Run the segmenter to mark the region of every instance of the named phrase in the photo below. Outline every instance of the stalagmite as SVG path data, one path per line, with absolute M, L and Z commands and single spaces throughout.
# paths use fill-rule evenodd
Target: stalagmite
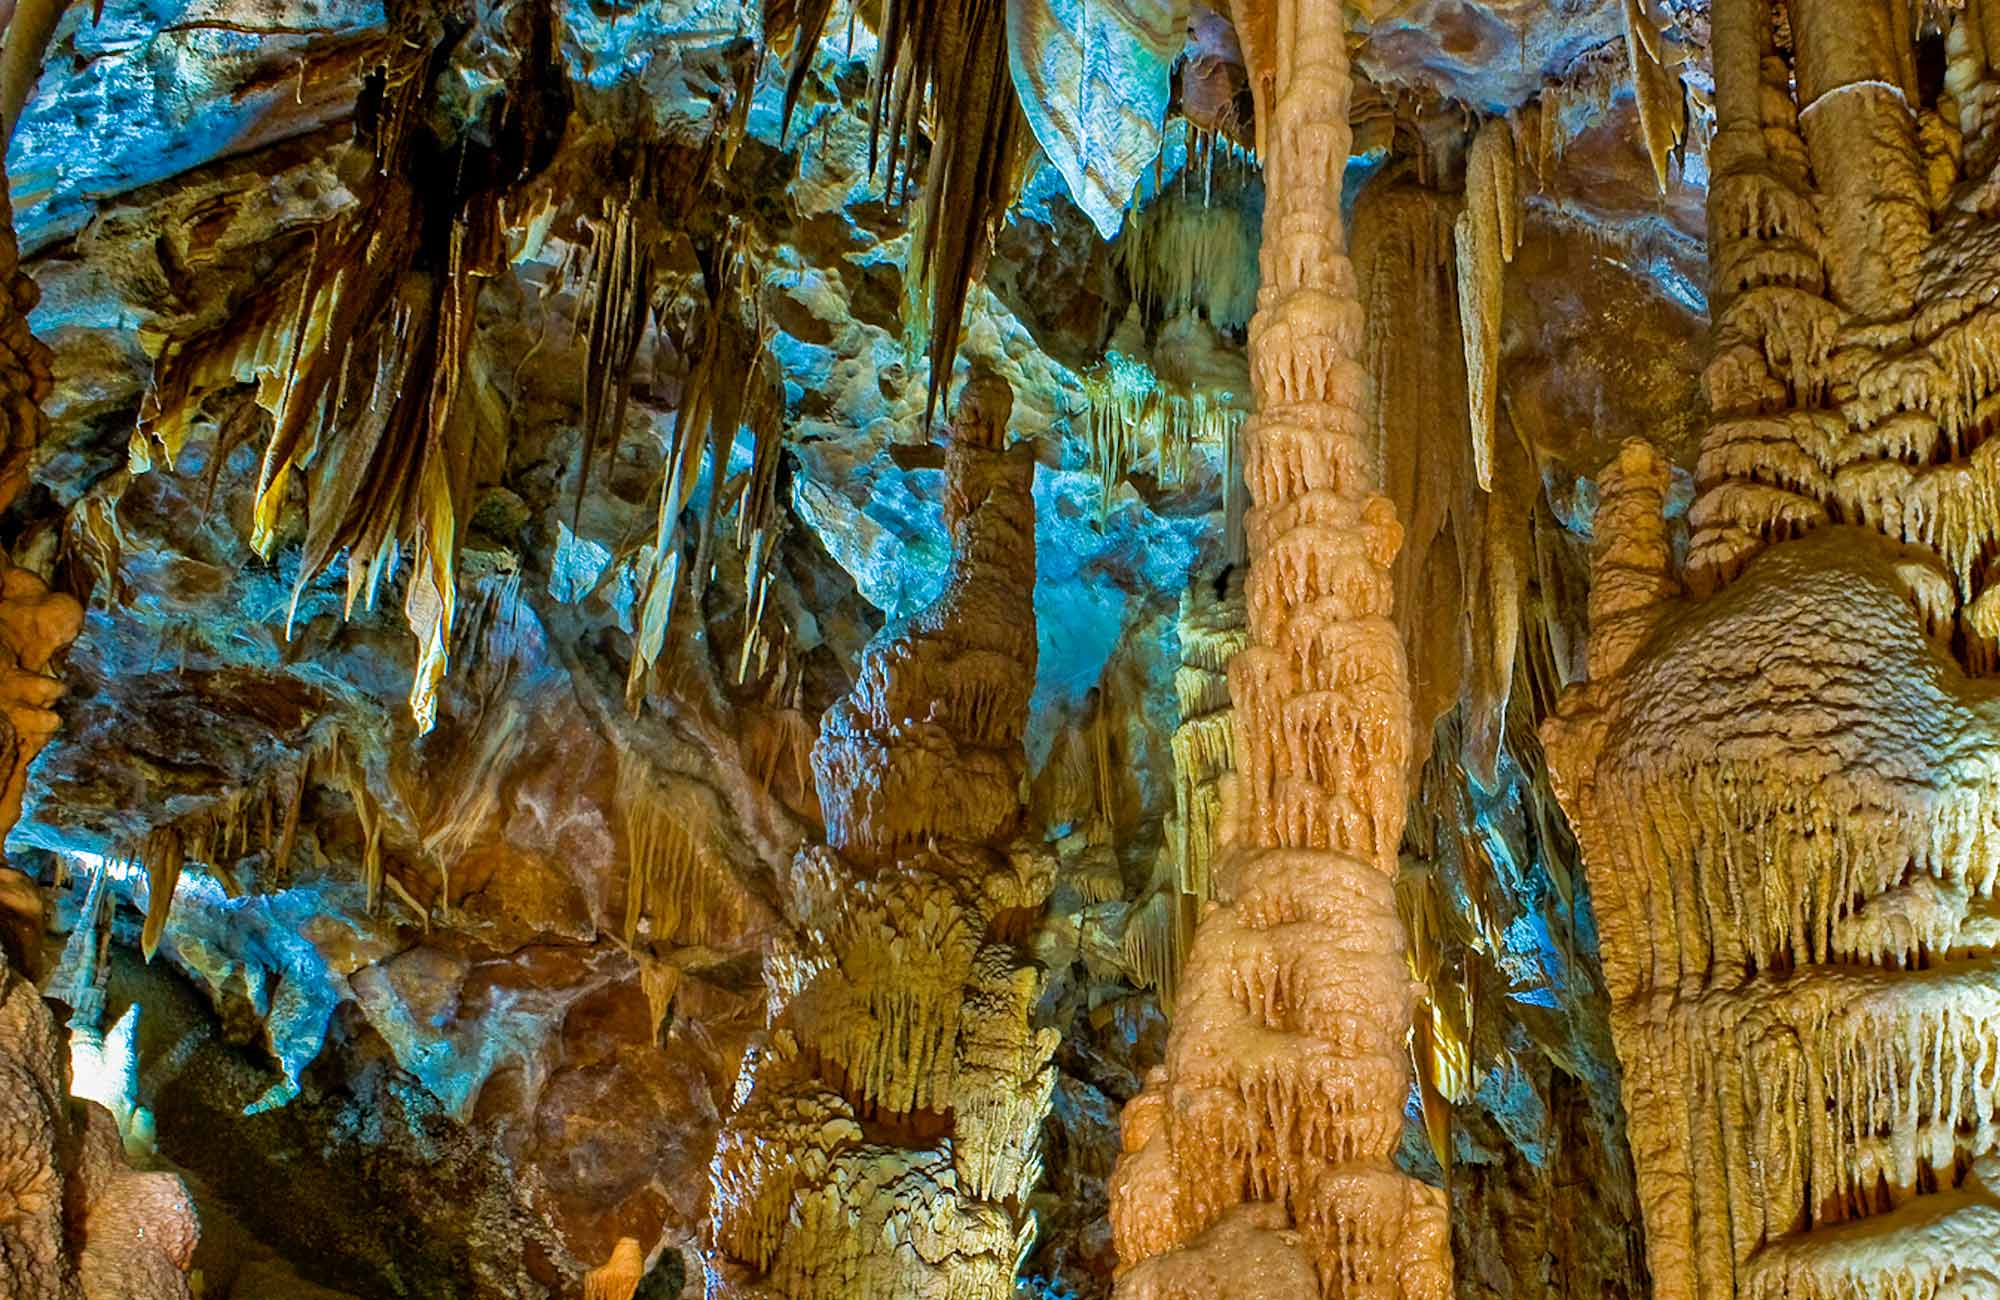
M 632 1300 L 644 1273 L 644 1256 L 637 1239 L 621 1236 L 607 1262 L 586 1274 L 584 1281 L 584 1300 Z
M 944 591 L 932 605 L 883 629 L 864 650 L 853 689 L 827 712 L 812 757 L 828 840 L 800 851 L 783 886 L 794 930 L 767 959 L 772 1040 L 746 1060 L 713 1163 L 708 1242 L 711 1295 L 760 1299 L 1013 1300 L 1016 1268 L 1035 1232 L 1025 1201 L 1040 1179 L 1037 1134 L 1050 1104 L 1056 1032 L 1031 1023 L 1041 975 L 1008 938 L 1012 921 L 1038 913 L 1053 881 L 1048 859 L 1011 846 L 1020 827 L 1025 725 L 1035 661 L 1033 447 L 1006 443 L 1013 396 L 1003 380 L 976 374 L 960 393 L 947 437 L 945 521 L 955 547 Z
M 1984 561 L 2000 531 L 1985 488 L 1986 420 L 2000 377 L 1987 363 L 1991 297 L 1962 287 L 1992 273 L 1994 224 L 1971 195 L 1992 184 L 1992 125 L 1976 110 L 1990 81 L 1972 33 L 1992 12 L 1979 2 L 1955 17 L 1946 82 L 1967 137 L 1959 174 L 1938 185 L 1937 107 L 1921 102 L 1910 8 L 1892 0 L 1800 0 L 1777 22 L 1764 0 L 1727 0 L 1712 9 L 1717 118 L 1709 210 L 1715 348 L 1704 378 L 1712 416 L 1701 450 L 1684 597 L 1665 514 L 1669 469 L 1649 446 L 1629 442 L 1603 476 L 1595 526 L 1588 683 L 1571 689 L 1545 731 L 1554 787 L 1577 832 L 1596 907 L 1653 1280 L 1659 1294 L 1703 1300 L 1839 1300 L 1874 1295 L 1926 1300 L 1993 1294 L 2000 1271 L 1995 1069 L 2000 1060 L 2000 1007 L 1992 993 L 2000 734 Z
M 1390 569 L 1402 531 L 1381 482 L 1364 404 L 1363 315 L 1341 228 L 1340 197 L 1349 144 L 1347 38 L 1341 8 L 1308 0 L 1278 0 L 1274 15 L 1238 17 L 1267 66 L 1251 68 L 1268 183 L 1260 299 L 1249 337 L 1256 412 L 1246 427 L 1249 644 L 1230 665 L 1237 771 L 1217 869 L 1217 904 L 1201 921 L 1182 976 L 1165 1065 L 1126 1110 L 1111 1205 L 1123 1300 L 1318 1295 L 1441 1300 L 1451 1292 L 1441 1194 L 1398 1173 L 1389 1158 L 1402 1132 L 1413 986 L 1404 962 L 1393 888 L 1407 791 L 1410 709 L 1401 641 L 1392 619 Z

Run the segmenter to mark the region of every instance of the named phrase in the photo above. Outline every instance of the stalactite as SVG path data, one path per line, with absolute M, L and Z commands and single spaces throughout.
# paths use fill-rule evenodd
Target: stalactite
M 681 984 L 682 972 L 678 966 L 641 953 L 636 959 L 639 967 L 642 990 L 647 1001 L 653 1037 L 656 1042 L 662 1030 L 669 1020 L 674 1000 Z
M 1674 75 L 1664 66 L 1662 37 L 1647 8 L 1647 0 L 1622 0 L 1626 47 L 1645 151 L 1650 158 L 1659 192 L 1667 192 L 1671 152 L 1681 144 L 1685 128 L 1681 96 L 1676 88 Z
M 1249 511 L 1248 644 L 1230 666 L 1238 770 L 1221 872 L 1230 889 L 1199 925 L 1179 987 L 1166 1064 L 1128 1107 L 1112 1193 L 1113 1234 L 1121 1256 L 1121 1298 L 1244 1293 L 1445 1297 L 1450 1291 L 1441 1195 L 1397 1174 L 1390 1162 L 1407 1093 L 1411 995 L 1392 883 L 1406 799 L 1409 701 L 1400 641 L 1391 619 L 1389 569 L 1401 532 L 1365 434 L 1362 309 L 1344 249 L 1339 203 L 1348 148 L 1349 75 L 1343 13 L 1313 0 L 1280 0 L 1267 45 L 1253 29 L 1245 48 L 1276 62 L 1252 68 L 1268 187 L 1260 308 L 1249 333 L 1257 413 L 1246 427 Z
M 926 428 L 951 380 L 968 288 L 981 274 L 987 245 L 1016 193 L 1034 140 L 1016 100 L 1009 71 L 1004 5 L 997 0 L 908 0 L 885 10 L 870 83 L 870 173 L 883 163 L 885 192 L 893 199 L 910 186 L 914 145 L 928 121 L 931 149 L 905 273 L 907 334 L 914 340 L 928 339 L 930 371 L 925 412 Z M 831 7 L 822 0 L 766 0 L 767 32 L 792 49 L 783 114 L 788 123 Z
M 1166 380 L 1141 361 L 1113 351 L 1102 364 L 1081 375 L 1081 390 L 1088 404 L 1085 466 L 1102 484 L 1100 512 L 1108 510 L 1113 491 L 1136 469 L 1150 460 L 1161 487 L 1179 487 L 1191 479 L 1198 446 L 1221 447 L 1224 477 L 1222 492 L 1226 517 L 1233 500 L 1240 518 L 1240 489 L 1234 487 L 1235 446 L 1244 414 L 1234 394 Z
M 602 218 L 587 223 L 590 235 L 583 310 L 585 366 L 582 424 L 584 441 L 577 474 L 575 510 L 580 513 L 593 455 L 599 436 L 609 425 L 614 449 L 623 428 L 629 392 L 631 368 L 648 323 L 652 274 L 652 245 L 657 218 L 649 195 L 645 194 L 645 155 L 641 152 L 639 169 L 629 178 L 627 193 L 620 199 L 605 198 Z
M 1205 904 L 1214 896 L 1214 865 L 1222 842 L 1223 780 L 1234 768 L 1234 726 L 1226 667 L 1248 641 L 1241 575 L 1232 571 L 1219 584 L 1202 578 L 1182 596 L 1179 623 L 1181 663 L 1174 680 L 1181 720 L 1170 741 L 1175 767 L 1174 860 L 1177 891 Z
M 181 837 L 177 829 L 167 828 L 149 834 L 140 856 L 146 870 L 148 881 L 147 905 L 141 943 L 142 954 L 148 962 L 153 958 L 167 922 L 185 859 Z
M 637 717 L 652 677 L 653 667 L 663 652 L 684 577 L 685 546 L 679 523 L 699 481 L 705 447 L 717 417 L 720 352 L 741 271 L 742 225 L 735 225 L 719 254 L 696 349 L 690 350 L 697 357 L 684 387 L 661 478 L 659 510 L 652 542 L 639 558 L 640 586 L 626 687 L 626 706 Z
M 1405 650 L 1412 701 L 1412 772 L 1424 769 L 1439 721 L 1479 696 L 1470 734 L 1498 737 L 1499 719 L 1493 715 L 1493 669 L 1472 648 L 1499 643 L 1493 615 L 1516 591 L 1500 582 L 1488 558 L 1499 548 L 1495 527 L 1516 527 L 1518 492 L 1533 490 L 1514 438 L 1495 442 L 1492 490 L 1482 496 L 1475 478 L 1475 437 L 1463 361 L 1467 332 L 1456 318 L 1462 282 L 1455 273 L 1456 205 L 1449 196 L 1408 179 L 1386 177 L 1368 185 L 1355 205 L 1352 254 L 1367 319 L 1363 356 L 1372 382 L 1372 445 L 1383 466 L 1383 492 L 1394 502 L 1405 533 L 1393 567 L 1397 621 Z
M 1027 703 L 1034 676 L 1032 448 L 1005 445 L 1012 396 L 1003 381 L 975 375 L 958 398 L 946 450 L 946 525 L 955 545 L 944 593 L 931 606 L 885 628 L 865 649 L 853 689 L 827 712 L 812 756 L 829 842 L 801 850 L 784 885 L 793 931 L 767 962 L 774 1030 L 769 1048 L 746 1059 L 733 1112 L 716 1144 L 708 1244 L 712 1287 L 722 1296 L 779 1294 L 804 1300 L 870 1296 L 1012 1300 L 1015 1268 L 1033 1238 L 1034 1218 L 1024 1207 L 1041 1174 L 1035 1134 L 1051 1102 L 1056 1031 L 1032 1025 L 1041 980 L 1032 963 L 1005 938 L 1007 918 L 1039 911 L 1054 881 L 1047 857 L 1009 846 L 1019 826 Z M 862 1124 L 890 1137 L 864 1143 Z
M 809 758 L 818 733 L 801 707 L 802 683 L 789 683 L 790 661 L 781 655 L 778 670 L 773 674 L 763 703 L 747 713 L 746 766 L 766 794 L 779 799 L 794 810 L 820 821 L 818 797 Z
M 717 942 L 740 928 L 745 914 L 743 894 L 717 856 L 710 832 L 710 808 L 685 777 L 677 780 L 659 773 L 643 756 L 621 747 L 617 763 L 617 807 L 626 842 L 626 906 L 621 934 L 628 947 L 636 941 L 640 920 L 649 919 L 656 937 L 699 943 Z
M 370 789 L 365 764 L 354 751 L 353 742 L 337 730 L 328 730 L 316 743 L 310 760 L 315 771 L 323 772 L 327 780 L 345 794 L 354 808 L 362 839 L 361 879 L 365 892 L 367 909 L 372 914 L 379 910 L 385 868 L 382 853 L 382 839 L 386 824 L 386 814 Z
M 429 730 L 453 632 L 460 519 L 467 508 L 478 448 L 498 444 L 491 433 L 505 424 L 473 335 L 481 289 L 506 263 L 498 190 L 450 194 L 446 221 L 429 220 L 437 199 L 418 172 L 419 136 L 435 98 L 436 51 L 431 42 L 411 34 L 382 67 L 380 108 L 371 119 L 372 173 L 360 207 L 317 231 L 306 267 L 279 295 L 263 295 L 216 332 L 163 346 L 130 453 L 135 469 L 150 464 L 153 443 L 171 459 L 186 436 L 190 402 L 204 387 L 254 379 L 274 422 L 255 490 L 249 541 L 260 557 L 272 555 L 295 479 L 306 479 L 310 507 L 294 600 L 343 550 L 347 552 L 347 608 L 373 606 L 379 589 L 409 555 L 403 612 L 418 645 L 409 703 L 420 732 Z M 425 242 L 441 230 L 442 247 Z
M 1128 912 L 1125 934 L 1121 942 L 1121 953 L 1127 973 L 1139 987 L 1157 990 L 1163 1008 L 1171 1009 L 1196 919 L 1193 898 L 1171 885 L 1157 889 Z
M 737 675 L 739 686 L 750 679 L 753 662 L 768 654 L 769 644 L 761 629 L 770 586 L 775 573 L 775 559 L 786 521 L 778 503 L 777 485 L 780 462 L 784 390 L 770 346 L 777 327 L 760 319 L 758 357 L 745 376 L 744 418 L 752 434 L 752 461 L 738 505 L 736 544 L 745 557 L 746 611 Z
M 1481 490 L 1492 491 L 1505 263 L 1511 262 L 1520 240 L 1521 203 L 1518 188 L 1518 171 L 1511 134 L 1501 119 L 1491 119 L 1481 128 L 1469 151 L 1466 172 L 1466 208 L 1455 228 L 1460 322 L 1462 327 L 1476 478 Z
M 1256 230 L 1252 217 L 1235 207 L 1213 207 L 1169 194 L 1132 213 L 1115 249 L 1120 268 L 1144 316 L 1155 323 L 1198 309 L 1218 329 L 1239 329 L 1247 324 L 1255 307 L 1259 279 Z

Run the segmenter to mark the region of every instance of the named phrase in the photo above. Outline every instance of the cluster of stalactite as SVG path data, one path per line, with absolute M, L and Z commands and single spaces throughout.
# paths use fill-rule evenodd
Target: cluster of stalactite
M 262 294 L 213 330 L 164 343 L 130 445 L 131 466 L 142 473 L 160 459 L 173 466 L 200 417 L 200 399 L 211 390 L 253 380 L 274 424 L 260 470 L 250 524 L 250 545 L 265 559 L 278 547 L 298 480 L 306 484 L 309 509 L 294 599 L 345 551 L 347 608 L 369 607 L 407 558 L 403 613 L 419 645 L 409 702 L 419 732 L 432 727 L 453 636 L 460 529 L 475 481 L 494 475 L 489 460 L 504 443 L 505 417 L 493 374 L 474 337 L 482 289 L 507 266 L 506 194 L 549 161 L 562 120 L 534 85 L 551 55 L 547 13 L 533 11 L 527 45 L 538 56 L 524 61 L 502 126 L 509 145 L 470 165 L 457 145 L 436 139 L 431 122 L 452 41 L 408 18 L 365 95 L 364 138 L 372 160 L 361 204 L 317 233 L 302 273 L 281 292 Z M 441 155 L 457 158 L 451 186 L 432 183 Z
M 1350 79 L 1342 10 L 1310 0 L 1282 0 L 1245 30 L 1268 186 L 1259 310 L 1249 330 L 1255 412 L 1245 430 L 1249 509 L 1248 645 L 1230 665 L 1237 767 L 1216 875 L 1217 903 L 1199 924 L 1181 980 L 1165 1064 L 1127 1108 L 1112 1190 L 1112 1228 L 1122 1264 L 1118 1295 L 1142 1300 L 1212 1295 L 1444 1298 L 1451 1290 L 1443 1196 L 1393 1167 L 1409 1085 L 1408 1037 L 1413 995 L 1393 893 L 1409 778 L 1410 704 L 1401 639 L 1392 615 L 1391 568 L 1402 530 L 1385 496 L 1365 402 L 1364 315 L 1342 231 L 1340 196 L 1350 142 Z
M 1704 378 L 1713 415 L 1701 452 L 1685 576 L 1662 518 L 1669 472 L 1653 450 L 1630 443 L 1605 475 L 1595 529 L 1589 676 L 1546 730 L 1557 789 L 1577 831 L 1597 910 L 1654 1283 L 1662 1294 L 1800 1300 L 1989 1295 L 2000 1279 L 1999 1005 L 1990 989 L 2000 930 L 1994 895 L 2000 694 L 1979 676 L 1994 669 L 1995 446 L 1986 436 L 2000 392 L 1987 341 L 1995 327 L 1992 207 L 2000 6 L 1978 0 L 1945 16 L 1949 62 L 1940 88 L 1920 77 L 1912 9 L 1886 0 L 1804 0 L 1777 17 L 1764 0 L 1726 0 L 1711 10 L 1717 117 L 1709 207 L 1714 351 Z
M 885 11 L 870 86 L 870 172 L 883 161 L 886 194 L 900 202 L 915 185 L 915 151 L 921 133 L 932 137 L 905 279 L 905 327 L 912 340 L 928 343 L 927 426 L 951 380 L 967 293 L 983 269 L 987 247 L 1019 189 L 1034 143 L 1010 79 L 1006 5 L 997 0 L 913 0 Z M 789 53 L 790 62 L 782 119 L 788 124 L 810 72 L 811 61 L 834 9 L 834 0 L 763 0 L 764 31 L 773 49 Z
M 862 1296 L 1008 1300 L 1035 1227 L 1025 1201 L 1041 1177 L 1038 1132 L 1050 1103 L 1057 1032 L 1031 1023 L 1042 977 L 1017 943 L 1024 923 L 1038 913 L 1054 879 L 1051 859 L 1012 846 L 1022 822 L 1023 737 L 1035 665 L 1033 449 L 1005 444 L 1013 397 L 1004 380 L 982 375 L 968 381 L 952 414 L 946 451 L 946 523 L 955 548 L 945 590 L 931 606 L 884 629 L 864 650 L 853 689 L 827 712 L 812 757 L 828 840 L 800 851 L 783 886 L 793 930 L 767 958 L 772 1027 L 769 1042 L 746 1060 L 712 1166 L 709 1272 L 717 1295 L 802 1299 Z

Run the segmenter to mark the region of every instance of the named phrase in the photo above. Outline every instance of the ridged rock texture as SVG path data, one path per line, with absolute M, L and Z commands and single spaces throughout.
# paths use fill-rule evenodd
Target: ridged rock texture
M 1200 921 L 1182 978 L 1165 1063 L 1126 1110 L 1111 1205 L 1125 1300 L 1187 1300 L 1199 1296 L 1444 1300 L 1451 1288 L 1443 1195 L 1393 1167 L 1409 1080 L 1406 1042 L 1413 999 L 1393 893 L 1408 790 L 1411 701 L 1389 574 L 1402 535 L 1368 431 L 1363 312 L 1346 252 L 1339 200 L 1350 143 L 1347 36 L 1341 8 L 1308 0 L 1280 0 L 1265 17 L 1268 65 L 1253 63 L 1267 190 L 1259 306 L 1249 330 L 1255 412 L 1243 430 L 1249 498 L 1248 646 L 1229 665 L 1237 771 L 1224 825 L 1215 906 Z
M 2000 1293 L 2000 1125 L 1995 1125 L 2000 1009 L 1995 993 L 2000 693 L 1995 690 L 1995 497 L 1994 212 L 2000 6 L 1977 0 L 1942 17 L 1944 39 L 1921 42 L 1909 8 L 1886 0 L 1795 0 L 1781 21 L 1765 0 L 1718 0 L 1712 11 L 1716 122 L 1708 209 L 1714 337 L 1684 597 L 1666 512 L 1670 470 L 1649 445 L 1628 443 L 1604 477 L 1595 528 L 1588 685 L 1572 690 L 1546 734 L 1557 787 L 1580 840 L 1594 894 L 1655 1293 L 1699 1300 L 1937 1300 Z M 1920 72 L 1920 43 L 1946 63 Z
M 932 604 L 883 630 L 864 650 L 854 689 L 827 712 L 812 757 L 828 840 L 800 851 L 787 884 L 791 932 L 769 959 L 772 1034 L 746 1063 L 713 1162 L 709 1270 L 718 1295 L 793 1300 L 1013 1300 L 1016 1268 L 1034 1238 L 1025 1203 L 1041 1178 L 1038 1138 L 1056 1076 L 1048 1064 L 1060 1034 L 1031 1022 L 1042 979 L 1015 939 L 1039 912 L 1052 884 L 1052 859 L 1013 846 L 1022 821 L 1023 737 L 1035 667 L 1033 445 L 1007 442 L 1014 397 L 1005 379 L 976 373 L 960 392 L 945 439 L 946 523 L 953 549 L 943 592 Z

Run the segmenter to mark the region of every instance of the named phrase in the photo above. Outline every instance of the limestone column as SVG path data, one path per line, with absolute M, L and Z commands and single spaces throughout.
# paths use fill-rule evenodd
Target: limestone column
M 1911 17 L 1899 0 L 1795 0 L 1781 26 L 1763 0 L 1717 0 L 1713 12 L 1718 119 L 1709 210 L 1714 352 L 1704 378 L 1713 417 L 1702 446 L 1685 576 L 1663 517 L 1671 471 L 1648 446 L 1629 443 L 1605 475 L 1595 527 L 1589 682 L 1571 690 L 1544 734 L 1557 792 L 1576 831 L 1592 886 L 1655 1292 L 1675 1300 L 1829 1300 L 1890 1295 L 1935 1300 L 2000 1294 L 2000 700 L 1992 674 L 2000 443 L 1987 438 L 2000 404 L 2000 372 L 1987 362 L 2000 321 L 1981 285 L 2000 270 L 1987 174 L 1959 159 L 1989 158 L 1983 0 L 1952 18 L 1953 70 L 1936 102 L 1919 101 Z
M 1350 142 L 1347 44 L 1342 6 L 1315 0 L 1278 0 L 1274 11 L 1240 22 L 1269 63 L 1255 70 L 1267 190 L 1259 308 L 1249 330 L 1255 413 L 1244 428 L 1249 495 L 1248 645 L 1229 667 L 1237 764 L 1216 872 L 1217 903 L 1200 922 L 1180 984 L 1165 1065 L 1127 1109 L 1111 1202 L 1123 1300 L 1445 1297 L 1451 1291 L 1443 1196 L 1393 1168 L 1410 1083 L 1407 1039 L 1413 1001 L 1393 887 L 1406 803 L 1411 710 L 1401 638 L 1391 616 L 1392 571 L 1402 530 L 1385 496 L 1365 400 L 1362 314 L 1339 212 Z
M 882 630 L 863 652 L 853 690 L 826 713 L 812 757 L 829 840 L 800 852 L 786 886 L 795 935 L 767 956 L 772 1035 L 746 1065 L 712 1165 L 709 1294 L 773 1300 L 1014 1300 L 1015 1268 L 1034 1238 L 1026 1200 L 1040 1179 L 1039 1130 L 1050 1104 L 1057 1031 L 1030 1024 L 1041 976 L 1016 943 L 1039 913 L 1053 880 L 1049 861 L 1012 847 L 1022 819 L 1023 738 L 1035 672 L 1033 455 L 1029 444 L 1006 445 L 1012 395 L 1004 380 L 976 375 L 961 392 L 947 437 L 945 520 L 954 548 L 944 593 L 929 607 Z

